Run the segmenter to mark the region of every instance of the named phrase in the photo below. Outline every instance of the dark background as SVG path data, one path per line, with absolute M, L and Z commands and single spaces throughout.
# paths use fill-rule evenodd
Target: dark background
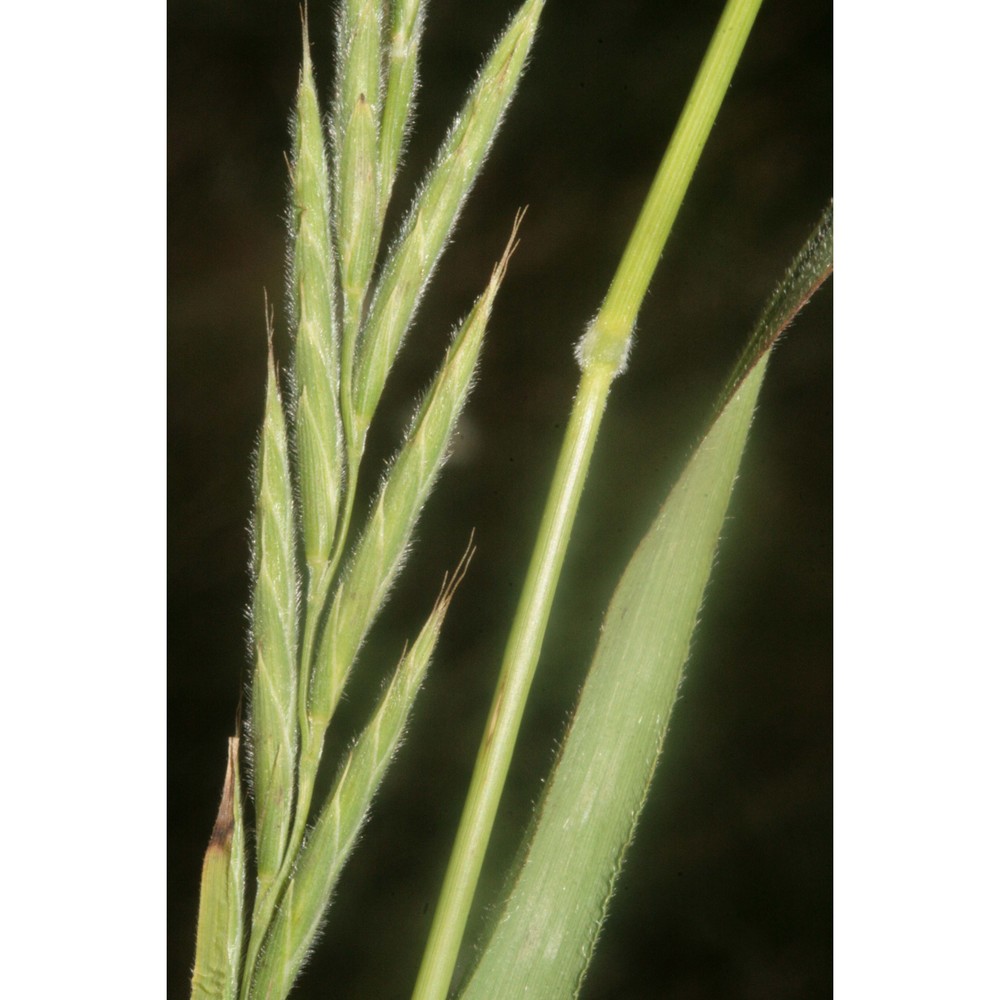
M 445 570 L 456 564 L 474 527 L 478 552 L 454 605 L 405 745 L 377 800 L 371 822 L 342 879 L 327 930 L 294 995 L 385 999 L 409 996 L 577 375 L 571 348 L 602 299 L 723 3 L 549 0 L 527 74 L 394 371 L 370 442 L 368 493 L 457 322 L 486 282 L 519 206 L 530 205 L 518 249 L 497 302 L 479 376 L 454 455 L 424 513 L 413 555 L 354 676 L 338 731 L 343 740 L 362 725 L 380 681 L 424 619 Z M 586 998 L 814 998 L 832 994 L 832 732 L 831 601 L 832 286 L 821 292 L 774 355 L 662 763 L 582 996 Z M 168 993 L 185 997 L 193 950 L 200 864 L 215 813 L 246 666 L 244 655 L 249 462 L 262 409 L 265 366 L 263 289 L 282 301 L 286 127 L 300 58 L 298 5 L 257 0 L 175 0 L 169 6 L 169 720 Z M 484 895 L 501 880 L 578 689 L 615 581 L 677 473 L 762 303 L 832 192 L 832 13 L 828 3 L 766 1 L 644 306 L 629 369 L 614 386 L 491 852 Z M 416 127 L 390 214 L 390 233 L 487 49 L 514 6 L 512 0 L 432 0 L 428 15 Z M 330 93 L 331 17 L 327 3 L 315 2 L 309 14 L 321 92 Z

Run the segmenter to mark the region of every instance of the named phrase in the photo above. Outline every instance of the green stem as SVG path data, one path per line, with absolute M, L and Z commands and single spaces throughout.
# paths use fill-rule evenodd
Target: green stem
M 658 170 L 642 213 L 630 239 L 602 310 L 610 320 L 633 322 L 644 294 L 719 110 L 762 0 L 729 0 L 702 63 L 666 153 Z
M 475 765 L 474 775 L 452 854 L 415 990 L 414 1000 L 445 997 L 449 985 L 513 750 L 539 653 L 554 594 L 613 373 L 608 367 L 594 367 L 584 375 L 574 404 L 518 611 L 512 628 L 491 713 Z
M 497 687 L 413 996 L 413 1000 L 443 1000 L 448 991 L 540 651 L 569 538 L 611 383 L 623 368 L 638 310 L 741 54 L 762 0 L 729 0 L 725 8 L 601 310 L 578 347 L 582 374 L 521 598 L 500 671 Z

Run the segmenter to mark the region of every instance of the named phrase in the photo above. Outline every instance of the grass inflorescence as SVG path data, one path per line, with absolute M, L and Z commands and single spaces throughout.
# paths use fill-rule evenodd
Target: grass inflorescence
M 533 37 L 542 1 L 529 0 L 513 18 L 488 58 L 412 205 L 378 275 L 374 268 L 413 107 L 424 4 L 406 0 L 386 5 L 370 0 L 344 0 L 336 17 L 336 92 L 328 113 L 318 97 L 305 12 L 302 27 L 302 60 L 293 117 L 289 180 L 288 310 L 294 357 L 284 379 L 277 368 L 270 315 L 265 407 L 256 460 L 252 553 L 250 744 L 254 809 L 253 866 L 256 875 L 249 928 L 243 929 L 243 819 L 233 828 L 234 802 L 239 803 L 240 762 L 233 743 L 221 813 L 229 817 L 225 838 L 214 835 L 205 866 L 193 993 L 199 997 L 282 998 L 289 993 L 319 930 L 334 887 L 400 738 L 471 550 L 445 584 L 421 632 L 400 661 L 366 727 L 351 747 L 320 810 L 313 809 L 320 764 L 328 733 L 353 665 L 406 557 L 416 522 L 445 460 L 476 371 L 491 311 L 516 241 L 517 226 L 481 294 L 461 323 L 354 540 L 355 496 L 368 428 L 406 330 L 512 97 Z

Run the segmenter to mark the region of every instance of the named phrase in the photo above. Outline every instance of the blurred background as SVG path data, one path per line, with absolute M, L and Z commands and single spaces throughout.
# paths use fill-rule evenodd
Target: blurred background
M 343 879 L 326 931 L 294 995 L 383 1000 L 409 997 L 578 372 L 571 349 L 602 299 L 722 7 L 722 1 L 548 0 L 529 69 L 389 382 L 370 442 L 362 496 L 369 495 L 450 335 L 489 277 L 519 206 L 530 206 L 517 252 L 497 301 L 480 372 L 453 455 L 421 520 L 413 555 L 356 669 L 334 739 L 344 742 L 363 724 L 382 681 L 429 612 L 444 572 L 455 565 L 475 528 L 477 555 L 457 597 L 403 748 Z M 815 299 L 774 354 L 664 756 L 584 989 L 583 998 L 812 998 L 832 995 L 832 282 Z M 298 7 L 290 0 L 172 0 L 169 9 L 169 257 L 168 994 L 188 995 L 201 861 L 215 813 L 246 670 L 247 526 L 251 505 L 249 463 L 262 410 L 266 352 L 263 295 L 282 303 L 287 127 L 300 56 Z M 613 586 L 680 468 L 764 300 L 832 194 L 832 11 L 829 2 L 766 0 L 639 319 L 630 367 L 614 386 L 488 863 L 480 914 L 500 885 L 575 699 Z M 429 6 L 415 128 L 389 216 L 392 233 L 480 63 L 514 6 L 512 0 L 434 0 Z M 314 2 L 309 17 L 321 93 L 331 91 L 332 20 L 328 3 Z M 287 329 L 279 324 L 278 357 L 288 357 Z

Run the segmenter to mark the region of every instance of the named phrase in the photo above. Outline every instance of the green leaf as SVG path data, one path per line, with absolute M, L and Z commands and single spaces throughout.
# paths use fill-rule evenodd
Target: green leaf
M 229 738 L 227 771 L 219 810 L 203 863 L 195 961 L 192 979 L 192 1000 L 234 1000 L 238 989 L 243 932 L 244 840 L 238 758 L 239 738 Z
M 576 710 L 538 812 L 537 825 L 525 859 L 491 937 L 463 993 L 462 1000 L 493 1000 L 499 982 L 506 996 L 552 1000 L 576 996 L 590 960 L 626 850 L 632 838 L 664 739 L 772 345 L 832 269 L 832 212 L 828 209 L 769 303 L 731 379 L 712 424 L 625 571 L 606 614 L 598 647 Z

